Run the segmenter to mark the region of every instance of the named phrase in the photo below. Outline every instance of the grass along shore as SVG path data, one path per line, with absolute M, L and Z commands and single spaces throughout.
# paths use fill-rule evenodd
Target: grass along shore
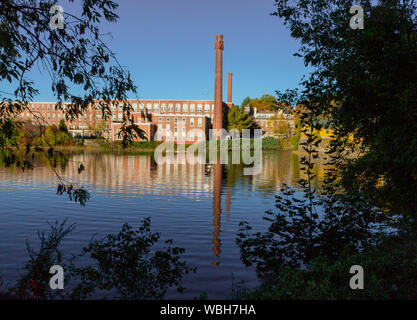
M 110 141 L 102 139 L 86 139 L 72 145 L 60 145 L 56 146 L 56 150 L 74 150 L 109 151 L 129 151 L 152 152 L 163 142 L 157 141 L 137 141 L 125 148 L 117 141 Z M 264 137 L 262 140 L 262 150 L 297 150 L 299 145 L 295 146 L 288 140 L 282 140 L 272 137 Z M 254 139 L 239 139 L 239 147 L 241 150 L 245 149 L 254 150 L 255 146 Z M 232 140 L 227 140 L 227 150 L 232 151 L 235 149 Z M 200 144 L 206 144 L 207 151 L 209 148 L 209 142 L 200 142 Z M 177 150 L 180 145 L 174 143 L 174 150 Z M 187 149 L 194 144 L 186 144 L 185 147 Z M 218 142 L 217 150 L 220 150 L 220 142 Z

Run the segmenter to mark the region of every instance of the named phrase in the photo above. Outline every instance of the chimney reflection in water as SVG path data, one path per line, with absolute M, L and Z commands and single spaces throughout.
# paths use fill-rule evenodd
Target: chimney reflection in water
M 213 224 L 214 228 L 213 237 L 212 243 L 214 244 L 213 249 L 212 248 L 214 257 L 218 257 L 221 252 L 220 248 L 221 244 L 221 240 L 219 239 L 221 223 L 221 200 L 222 178 L 222 166 L 219 162 L 212 165 L 213 185 Z M 217 261 L 213 261 L 211 264 L 217 266 L 221 263 Z

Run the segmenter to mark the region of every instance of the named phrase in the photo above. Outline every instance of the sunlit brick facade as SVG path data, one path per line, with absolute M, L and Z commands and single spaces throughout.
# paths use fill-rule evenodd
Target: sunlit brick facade
M 194 100 L 190 101 L 184 100 L 128 100 L 133 109 L 132 115 L 135 123 L 144 131 L 148 140 L 167 140 L 163 137 L 159 138 L 156 134 L 158 130 L 166 130 L 166 135 L 173 137 L 175 141 L 179 142 L 190 143 L 203 140 L 208 139 L 208 131 L 212 125 L 212 120 L 214 116 L 214 101 L 210 100 Z M 118 133 L 122 124 L 123 116 L 122 106 L 113 105 L 110 109 L 112 113 L 110 117 L 106 120 L 103 119 L 101 111 L 91 107 L 87 109 L 83 115 L 79 116 L 77 120 L 69 121 L 65 120 L 64 111 L 55 109 L 55 103 L 51 102 L 34 102 L 29 104 L 29 110 L 18 115 L 18 119 L 24 121 L 30 121 L 35 124 L 50 125 L 59 125 L 60 120 L 64 119 L 69 130 L 74 136 L 86 136 L 93 135 L 97 132 L 101 132 L 105 138 L 112 140 L 119 140 L 120 137 Z M 198 129 L 204 132 L 205 136 L 196 136 L 192 140 L 187 139 L 187 133 L 193 129 Z M 228 107 L 225 103 L 222 109 L 226 110 Z
M 134 123 L 145 132 L 147 140 L 165 140 L 169 138 L 179 143 L 192 143 L 209 139 L 209 132 L 216 119 L 216 126 L 221 129 L 223 116 L 232 105 L 231 99 L 232 81 L 232 75 L 228 75 L 228 103 L 223 103 L 222 98 L 222 66 L 223 36 L 216 35 L 216 61 L 215 94 L 215 100 L 129 100 L 133 110 Z M 99 132 L 106 138 L 114 141 L 122 139 L 119 134 L 123 119 L 123 113 L 122 106 L 115 103 L 111 105 L 111 116 L 103 119 L 102 111 L 93 105 L 75 120 L 69 121 L 65 120 L 63 109 L 57 111 L 55 102 L 34 102 L 29 104 L 29 110 L 17 115 L 18 120 L 29 121 L 35 124 L 48 125 L 58 125 L 63 118 L 72 136 L 87 136 L 94 135 Z M 205 133 L 202 135 L 192 135 L 196 131 Z M 166 133 L 161 136 L 162 129 Z

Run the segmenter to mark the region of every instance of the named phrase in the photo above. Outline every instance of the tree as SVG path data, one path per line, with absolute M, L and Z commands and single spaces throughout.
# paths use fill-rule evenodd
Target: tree
M 341 171 L 346 190 L 360 189 L 366 193 L 373 203 L 392 215 L 398 215 L 403 229 L 417 229 L 417 203 L 414 198 L 417 191 L 417 123 L 414 115 L 417 114 L 417 42 L 416 5 L 413 1 L 401 0 L 360 1 L 364 11 L 364 29 L 352 30 L 349 25 L 352 16 L 349 12 L 352 3 L 338 0 L 302 0 L 291 2 L 284 0 L 276 0 L 276 14 L 289 28 L 293 37 L 301 42 L 301 47 L 297 55 L 303 58 L 305 65 L 315 70 L 301 84 L 303 88 L 299 103 L 309 106 L 307 111 L 318 117 L 331 119 L 336 139 L 331 148 L 347 152 L 350 148 L 360 155 L 348 160 L 344 158 L 337 164 Z M 349 141 L 348 137 L 353 137 L 353 141 Z
M 68 129 L 67 127 L 64 119 L 61 119 L 59 123 L 58 129 L 62 132 L 67 132 L 68 134 Z
M 252 99 L 250 97 L 246 97 L 242 102 L 240 107 L 242 111 L 244 111 L 245 107 L 250 106 L 251 106 L 251 103 Z
M 267 94 L 265 94 L 260 97 L 261 98 L 255 99 L 254 98 L 251 102 L 252 107 L 254 108 L 256 107 L 258 111 L 269 110 L 277 110 L 277 101 L 275 97 L 274 96 Z
M 252 128 L 252 121 L 238 106 L 234 106 L 229 110 L 228 117 L 228 130 L 237 129 L 240 133 L 244 129 L 248 129 Z
M 79 16 L 66 11 L 63 14 L 65 19 L 63 28 L 50 28 L 50 21 L 53 21 L 50 11 L 56 1 L 44 0 L 39 1 L 25 0 L 2 0 L 0 4 L 0 85 L 2 89 L 6 83 L 13 88 L 11 92 L 0 91 L 0 130 L 15 124 L 12 120 L 21 113 L 34 113 L 27 105 L 39 92 L 29 77 L 30 71 L 35 67 L 43 68 L 46 74 L 51 75 L 52 91 L 57 100 L 56 107 L 64 112 L 67 120 L 75 119 L 93 105 L 102 112 L 102 118 L 111 117 L 111 105 L 116 102 L 123 107 L 123 121 L 120 129 L 123 146 L 126 146 L 137 137 L 144 138 L 144 131 L 134 124 L 132 113 L 132 107 L 127 100 L 129 94 L 136 95 L 136 88 L 131 79 L 129 72 L 119 64 L 114 54 L 102 39 L 98 25 L 104 22 L 115 23 L 119 19 L 115 11 L 119 5 L 110 0 L 81 0 L 81 12 Z M 42 152 L 52 158 L 54 150 L 50 148 L 46 149 L 40 146 L 25 145 L 24 159 L 19 159 L 17 150 L 20 146 L 8 143 L 13 140 L 10 135 L 0 135 L 0 145 L 3 150 L 14 151 L 14 156 L 9 158 L 24 169 L 31 167 L 31 160 L 34 153 Z M 41 125 L 48 126 L 46 119 L 41 119 Z M 6 130 L 6 134 L 13 134 L 15 130 Z M 69 101 L 65 108 L 63 101 Z
M 106 132 L 108 129 L 108 125 L 106 120 L 102 119 L 103 120 L 96 121 L 95 127 L 93 129 L 97 137 L 98 136 L 102 136 L 103 132 Z
M 278 115 L 280 116 L 275 115 L 270 118 L 267 123 L 268 129 L 274 133 L 275 134 L 289 134 L 290 130 L 290 128 L 288 122 L 284 118 L 283 114 Z

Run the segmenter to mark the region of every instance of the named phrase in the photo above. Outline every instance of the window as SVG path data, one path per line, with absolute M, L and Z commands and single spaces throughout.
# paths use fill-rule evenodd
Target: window
M 198 127 L 201 127 L 202 125 L 202 118 L 198 118 Z
M 212 112 L 214 112 L 214 104 L 212 104 Z
M 182 118 L 182 123 L 185 124 L 186 124 L 186 118 Z
M 190 112 L 195 112 L 195 104 L 191 104 L 190 107 Z
M 176 127 L 174 127 L 174 132 L 177 133 L 178 132 L 178 128 Z
M 193 127 L 194 125 L 194 118 L 190 118 L 190 126 Z
M 179 121 L 178 120 L 177 118 L 174 118 L 174 122 L 175 124 Z
M 168 112 L 173 112 L 173 108 L 174 108 L 173 104 L 168 104 Z
M 166 119 L 167 122 L 170 122 L 170 118 L 168 116 Z
M 54 113 L 52 116 L 53 119 L 56 119 L 54 118 L 56 117 Z
M 143 106 L 145 105 L 141 103 L 139 104 L 139 108 L 142 112 L 143 111 L 145 106 Z
M 156 113 L 159 109 L 159 104 L 154 104 L 154 110 Z
M 203 110 L 203 105 L 202 104 L 198 104 L 197 107 L 197 112 L 202 112 Z
M 185 113 L 188 112 L 188 104 L 183 104 L 182 110 L 184 114 Z
M 181 112 L 181 105 L 180 104 L 176 104 L 175 109 L 176 112 Z
M 166 106 L 167 105 L 163 104 L 161 106 L 161 112 L 165 112 L 166 110 Z
M 205 104 L 204 109 L 205 112 L 210 112 L 210 105 L 209 104 Z
M 148 111 L 152 111 L 152 104 L 148 104 L 147 103 L 146 108 Z
M 157 121 L 162 122 L 163 119 L 161 117 L 157 119 L 159 120 Z
M 135 112 L 138 110 L 138 107 L 136 103 L 135 103 L 131 105 L 133 106 L 132 107 Z
M 50 110 L 50 105 L 47 105 L 47 110 Z
M 116 106 L 113 104 L 111 108 L 112 111 L 115 111 L 116 110 Z

